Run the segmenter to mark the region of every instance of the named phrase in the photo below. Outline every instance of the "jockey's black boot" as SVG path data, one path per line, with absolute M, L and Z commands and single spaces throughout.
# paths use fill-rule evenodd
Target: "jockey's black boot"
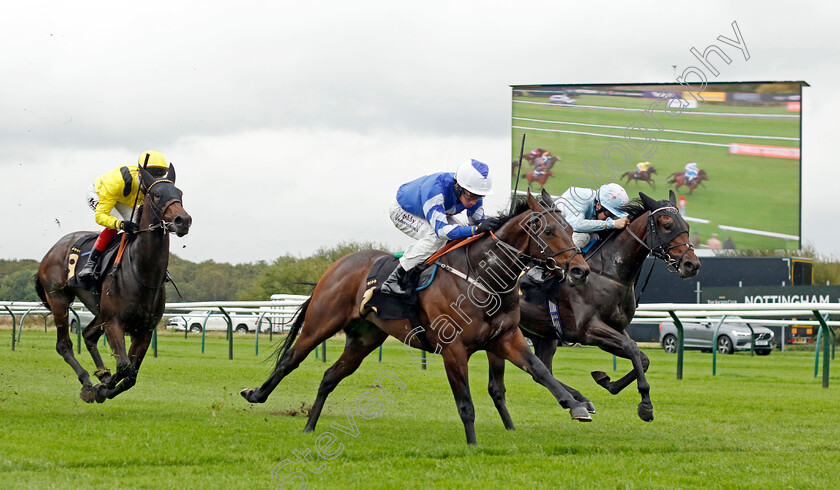
M 94 248 L 91 252 L 87 262 L 83 268 L 77 273 L 77 277 L 81 280 L 88 281 L 96 280 L 97 276 L 94 270 L 102 252 Z
M 380 289 L 382 293 L 398 297 L 407 298 L 409 294 L 406 285 L 407 271 L 399 264 L 396 269 L 392 272 L 386 280 L 381 286 Z

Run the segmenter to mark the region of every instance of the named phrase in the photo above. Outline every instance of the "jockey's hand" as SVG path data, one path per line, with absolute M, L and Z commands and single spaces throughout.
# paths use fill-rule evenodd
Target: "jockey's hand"
M 629 224 L 630 220 L 626 217 L 625 217 L 613 220 L 614 229 L 622 229 L 626 228 Z
M 501 227 L 504 223 L 504 220 L 500 218 L 488 218 L 480 223 L 476 228 L 476 234 L 488 231 L 494 231 Z
M 120 228 L 126 232 L 129 233 L 135 233 L 139 231 L 139 226 L 138 224 L 131 221 L 122 220 L 120 224 Z

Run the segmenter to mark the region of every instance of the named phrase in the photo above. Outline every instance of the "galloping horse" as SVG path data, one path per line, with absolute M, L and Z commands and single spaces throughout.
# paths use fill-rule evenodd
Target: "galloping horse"
M 647 171 L 630 171 L 623 174 L 622 173 L 621 180 L 627 179 L 627 185 L 632 180 L 646 182 L 654 188 L 655 188 L 655 183 L 652 179 L 652 175 L 657 173 L 655 166 L 650 166 Z
M 700 169 L 696 178 L 687 181 L 685 177 L 685 172 L 683 171 L 673 173 L 668 177 L 667 184 L 675 184 L 675 190 L 684 185 L 688 186 L 689 190 L 689 194 L 692 194 L 694 189 L 695 189 L 700 185 L 701 181 L 709 181 L 706 171 L 704 169 Z
M 140 169 L 141 185 L 146 191 L 140 222 L 140 230 L 125 247 L 120 266 L 113 266 L 103 271 L 102 293 L 100 302 L 94 292 L 68 285 L 68 256 L 76 240 L 92 232 L 77 232 L 66 235 L 54 245 L 41 262 L 35 280 L 36 289 L 41 300 L 53 314 L 57 330 L 56 350 L 73 369 L 82 385 L 80 396 L 85 402 L 103 402 L 132 387 L 136 381 L 137 373 L 165 307 L 165 291 L 164 284 L 169 256 L 169 232 L 175 232 L 179 237 L 188 233 L 192 220 L 183 208 L 181 200 L 182 192 L 174 186 L 175 171 L 171 164 L 167 175 L 157 180 L 144 170 Z M 88 373 L 75 358 L 69 333 L 68 312 L 74 298 L 79 298 L 96 317 L 82 330 L 85 344 L 97 367 L 96 375 L 101 383 L 93 387 Z M 96 343 L 104 332 L 117 361 L 117 371 L 113 376 L 103 362 Z M 127 332 L 132 338 L 130 349 L 126 354 L 125 337 Z
M 546 167 L 541 167 L 528 172 L 521 178 L 528 180 L 528 190 L 531 191 L 531 186 L 535 183 L 539 184 L 540 188 L 540 191 L 544 190 L 544 187 L 549 177 L 551 177 L 554 175 L 552 171 Z
M 588 410 L 568 393 L 530 350 L 519 328 L 519 311 L 518 276 L 525 266 L 519 257 L 528 256 L 564 273 L 570 286 L 582 284 L 588 275 L 588 267 L 571 240 L 571 229 L 556 208 L 542 206 L 529 194 L 511 214 L 499 220 L 505 223 L 494 233 L 486 233 L 460 250 L 448 253 L 439 260 L 441 268 L 451 273 L 439 272 L 431 285 L 418 293 L 420 324 L 426 326 L 424 343 L 407 319 L 384 320 L 374 313 L 363 316 L 360 312 L 368 286 L 365 281 L 376 261 L 390 255 L 383 251 L 369 250 L 349 254 L 331 265 L 318 282 L 311 297 L 303 304 L 286 340 L 278 351 L 278 360 L 270 377 L 259 388 L 242 390 L 241 395 L 251 403 L 263 403 L 282 379 L 297 367 L 316 346 L 342 330 L 346 333 L 345 349 L 337 361 L 325 373 L 304 431 L 313 432 L 327 397 L 341 380 L 353 373 L 364 359 L 391 335 L 413 348 L 431 348 L 442 356 L 445 368 L 469 444 L 476 444 L 474 425 L 475 414 L 468 383 L 468 359 L 477 350 L 487 350 L 500 359 L 507 359 L 530 374 L 536 382 L 546 387 L 563 407 L 570 409 L 572 419 L 591 421 Z
M 631 219 L 630 225 L 622 232 L 613 232 L 588 260 L 592 272 L 585 285 L 578 287 L 562 284 L 552 297 L 556 299 L 562 326 L 563 341 L 597 346 L 606 352 L 632 360 L 633 370 L 614 383 L 606 373 L 597 370 L 591 373 L 596 382 L 613 394 L 617 394 L 635 379 L 642 399 L 637 411 L 642 420 L 649 421 L 653 420 L 653 408 L 645 375 L 650 362 L 624 330 L 632 319 L 636 310 L 635 285 L 646 257 L 650 253 L 666 262 L 670 271 L 678 273 L 681 278 L 693 277 L 699 270 L 701 264 L 688 240 L 689 226 L 676 209 L 676 196 L 671 190 L 669 200 L 657 201 L 640 192 L 641 202 L 633 202 L 625 208 Z M 537 355 L 548 369 L 552 371 L 552 359 L 557 347 L 558 340 L 546 305 L 527 302 L 523 297 L 520 303 L 521 313 L 520 325 L 525 336 L 532 340 Z M 504 362 L 488 352 L 490 363 L 489 392 L 507 428 L 514 429 L 505 405 Z M 567 387 L 568 391 L 579 401 L 594 409 L 589 401 L 575 390 Z

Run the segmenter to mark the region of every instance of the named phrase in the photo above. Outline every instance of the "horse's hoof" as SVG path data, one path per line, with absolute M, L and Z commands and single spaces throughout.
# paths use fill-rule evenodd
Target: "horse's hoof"
M 92 386 L 83 386 L 80 393 L 80 398 L 86 403 L 91 403 L 95 400 L 96 394 L 96 389 Z
M 255 398 L 255 394 L 254 396 L 255 390 L 253 389 L 244 389 L 240 391 L 240 395 L 246 400 L 250 403 L 263 403 Z
M 601 371 L 591 371 L 591 375 L 597 384 L 609 390 L 610 384 L 610 377 L 605 372 Z
M 595 414 L 596 410 L 593 403 L 592 402 L 587 400 L 588 401 L 583 402 L 587 410 L 590 414 Z
M 653 410 L 652 406 L 648 404 L 640 403 L 637 410 L 638 415 L 641 420 L 648 422 L 652 421 L 654 419 Z
M 101 384 L 97 384 L 94 388 L 96 389 L 95 400 L 98 403 L 102 403 L 107 400 L 107 393 L 106 395 L 107 388 Z
M 583 422 L 588 422 L 592 421 L 590 414 L 586 407 L 583 405 L 575 407 L 570 410 L 571 417 L 576 420 Z

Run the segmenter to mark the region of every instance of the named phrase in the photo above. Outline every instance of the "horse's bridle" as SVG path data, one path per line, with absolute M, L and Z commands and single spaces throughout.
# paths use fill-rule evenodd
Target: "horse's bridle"
M 552 250 L 544 240 L 537 240 L 535 236 L 539 231 L 538 223 L 546 213 L 561 212 L 555 208 L 551 208 L 536 212 L 532 212 L 527 221 L 529 228 L 529 233 L 530 241 L 536 241 L 538 247 L 540 252 L 545 258 L 539 258 L 529 253 L 521 251 L 503 241 L 497 237 L 491 231 L 491 237 L 499 244 L 506 248 L 517 256 L 525 256 L 533 263 L 543 267 L 548 270 L 561 272 L 561 278 L 567 274 L 570 263 L 576 255 L 582 252 L 577 246 L 568 247 L 557 251 Z M 555 258 L 558 255 L 573 250 L 574 252 L 561 267 Z M 534 231 L 533 235 L 530 231 Z
M 166 179 L 159 179 L 152 183 L 148 188 L 145 193 L 149 201 L 149 205 L 154 215 L 153 217 L 157 222 L 146 229 L 138 230 L 141 231 L 152 231 L 156 229 L 161 228 L 168 232 L 172 232 L 169 228 L 170 222 L 167 222 L 162 218 L 170 206 L 176 203 L 182 203 L 180 195 L 175 187 L 173 181 Z M 162 197 L 167 198 L 162 207 L 157 206 L 151 198 L 151 192 L 154 187 L 162 183 L 167 183 L 172 185 L 173 190 L 169 192 L 170 196 L 161 195 Z
M 671 245 L 671 241 L 684 233 L 688 239 L 688 227 L 677 208 L 670 206 L 664 206 L 650 212 L 647 223 L 647 233 L 646 240 L 643 241 L 628 228 L 625 229 L 633 238 L 647 248 L 651 255 L 664 261 L 667 265 L 668 272 L 678 272 L 687 253 L 694 248 L 692 243 L 688 240 L 677 244 Z M 656 221 L 656 215 L 659 211 L 672 217 L 678 226 L 670 232 L 664 235 L 659 231 Z M 673 249 L 681 246 L 686 246 L 687 248 L 678 259 L 675 259 L 668 253 Z

